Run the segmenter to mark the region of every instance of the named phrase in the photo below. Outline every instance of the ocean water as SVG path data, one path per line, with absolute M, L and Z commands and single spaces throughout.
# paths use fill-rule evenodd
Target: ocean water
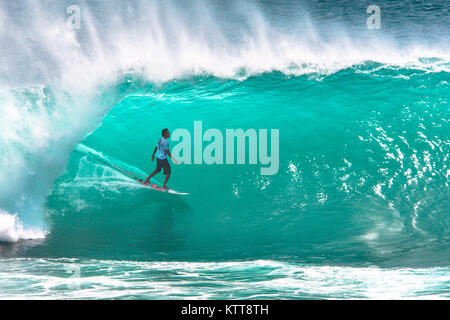
M 379 1 L 381 29 L 367 29 L 369 1 L 96 1 L 76 1 L 81 14 L 79 28 L 67 24 L 70 1 L 0 1 L 0 282 L 0 299 L 438 299 L 450 298 L 450 189 L 449 184 L 450 122 L 450 4 L 446 1 Z M 176 196 L 148 190 L 121 173 L 116 166 L 142 176 L 154 170 L 151 155 L 163 128 L 187 130 L 193 135 L 195 121 L 202 121 L 203 129 L 279 129 L 279 169 L 276 175 L 260 175 L 261 164 L 226 165 L 190 164 L 173 165 L 169 186 L 190 196 Z

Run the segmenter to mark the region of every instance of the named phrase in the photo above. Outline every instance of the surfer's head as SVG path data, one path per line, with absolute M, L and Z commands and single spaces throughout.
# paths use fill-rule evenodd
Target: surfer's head
M 170 133 L 168 129 L 166 128 L 162 130 L 162 135 L 165 139 L 166 138 L 170 137 Z

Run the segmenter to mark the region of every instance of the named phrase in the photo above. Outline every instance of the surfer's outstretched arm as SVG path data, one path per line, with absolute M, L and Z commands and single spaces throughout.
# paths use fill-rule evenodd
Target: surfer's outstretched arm
M 155 155 L 157 151 L 157 147 L 156 146 L 152 155 L 152 161 L 154 161 Z
M 166 154 L 170 157 L 175 164 L 178 165 L 178 163 L 176 159 L 172 156 L 169 150 L 166 150 Z

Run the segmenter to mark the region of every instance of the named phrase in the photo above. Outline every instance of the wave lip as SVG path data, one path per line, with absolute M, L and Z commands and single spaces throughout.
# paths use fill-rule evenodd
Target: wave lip
M 431 15 L 437 32 L 426 35 L 425 40 L 418 34 L 411 35 L 411 23 L 400 20 L 397 33 L 355 32 L 353 23 L 343 24 L 330 18 L 328 7 L 311 18 L 309 12 L 312 8 L 296 8 L 291 4 L 275 10 L 265 10 L 249 1 L 239 1 L 239 5 L 234 5 L 221 8 L 212 1 L 201 1 L 189 4 L 145 1 L 128 1 L 126 11 L 122 6 L 124 1 L 112 1 L 115 5 L 102 8 L 102 4 L 84 3 L 80 8 L 83 13 L 81 29 L 72 29 L 67 26 L 67 16 L 62 14 L 72 2 L 62 1 L 50 7 L 46 1 L 36 1 L 35 5 L 17 4 L 17 10 L 0 7 L 0 46 L 3 58 L 0 62 L 0 82 L 16 87 L 28 83 L 63 83 L 70 88 L 88 89 L 116 77 L 117 74 L 135 71 L 154 81 L 165 82 L 192 74 L 209 74 L 225 78 L 239 78 L 242 70 L 248 75 L 257 75 L 265 72 L 280 71 L 296 75 L 321 73 L 327 75 L 370 61 L 397 66 L 422 65 L 421 59 L 439 59 L 444 62 L 425 63 L 427 67 L 448 70 L 449 53 L 447 29 L 442 27 L 435 15 Z M 29 53 L 25 60 L 23 52 Z M 28 20 L 29 24 L 19 23 Z
M 0 242 L 17 242 L 21 240 L 40 239 L 45 238 L 46 233 L 43 230 L 30 228 L 25 229 L 19 219 L 17 215 L 8 213 L 4 211 L 0 210 Z

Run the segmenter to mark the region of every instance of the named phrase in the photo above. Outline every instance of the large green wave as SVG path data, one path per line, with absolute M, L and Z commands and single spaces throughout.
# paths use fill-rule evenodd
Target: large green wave
M 449 107 L 448 73 L 366 63 L 328 76 L 290 76 L 279 73 L 268 73 L 250 77 L 242 81 L 200 76 L 174 81 L 161 85 L 130 77 L 115 86 L 121 91 L 127 83 L 125 97 L 114 106 L 101 123 L 71 154 L 66 173 L 58 179 L 46 204 L 46 218 L 51 230 L 46 240 L 27 253 L 34 255 L 134 259 L 176 259 L 202 261 L 272 258 L 318 263 L 398 265 L 440 265 L 448 262 L 448 200 L 449 196 L 448 175 L 449 140 L 448 131 Z M 280 167 L 277 175 L 261 176 L 259 165 L 172 165 L 172 175 L 169 185 L 174 189 L 191 193 L 188 197 L 171 196 L 143 188 L 115 169 L 112 164 L 143 174 L 151 172 L 156 165 L 149 159 L 162 128 L 193 130 L 194 122 L 200 119 L 205 129 L 255 128 L 280 129 Z

